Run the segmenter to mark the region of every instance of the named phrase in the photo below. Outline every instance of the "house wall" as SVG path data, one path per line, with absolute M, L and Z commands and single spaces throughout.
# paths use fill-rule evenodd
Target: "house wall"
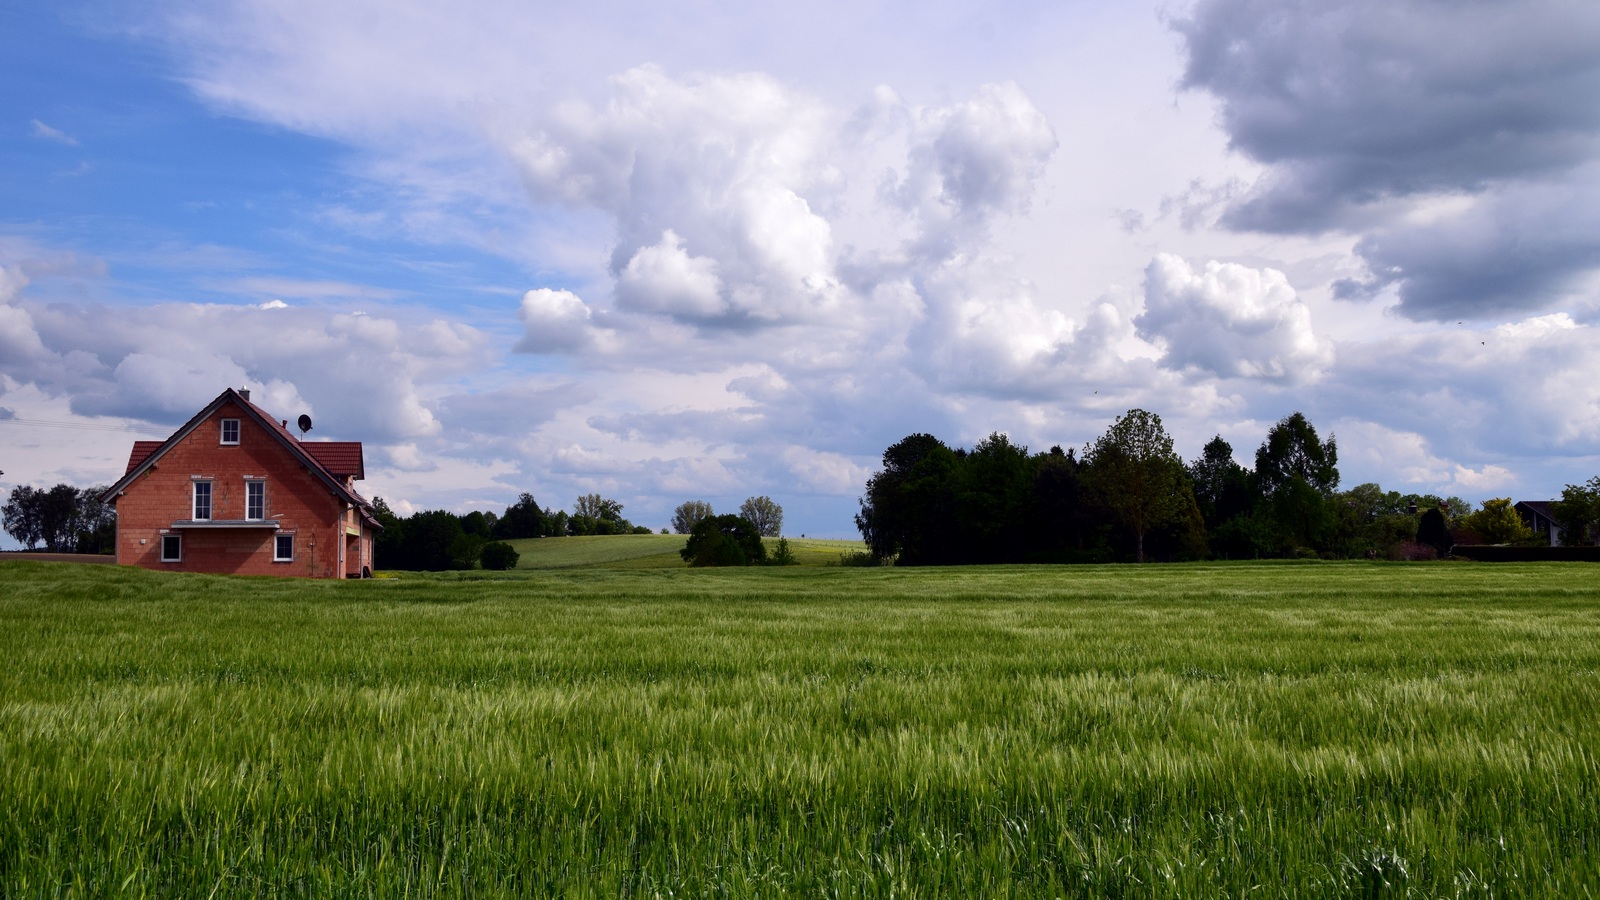
M 116 498 L 118 519 L 117 562 L 158 570 L 313 577 L 344 577 L 340 565 L 344 541 L 345 502 L 335 496 L 280 443 L 233 403 L 224 403 Z M 171 529 L 172 522 L 192 518 L 192 485 L 195 475 L 212 480 L 212 520 L 245 519 L 246 475 L 265 480 L 265 518 L 279 522 L 280 532 L 295 532 L 295 555 L 291 562 L 274 562 L 273 530 L 267 529 Z M 161 535 L 173 530 L 183 535 L 182 561 L 161 562 Z M 240 420 L 239 445 L 221 445 L 220 421 L 226 417 Z

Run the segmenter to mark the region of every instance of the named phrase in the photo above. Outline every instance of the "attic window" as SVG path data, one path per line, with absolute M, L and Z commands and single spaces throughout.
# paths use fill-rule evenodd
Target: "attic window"
M 223 418 L 221 422 L 220 444 L 225 445 L 238 445 L 240 441 L 240 420 L 235 418 Z

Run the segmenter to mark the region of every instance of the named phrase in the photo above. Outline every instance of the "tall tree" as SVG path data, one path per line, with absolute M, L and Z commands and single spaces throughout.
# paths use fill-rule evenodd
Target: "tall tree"
M 1320 440 L 1315 429 L 1302 413 L 1295 412 L 1280 421 L 1270 430 L 1266 439 L 1257 452 L 1255 471 L 1263 493 L 1271 496 L 1293 481 L 1299 480 L 1323 496 L 1331 496 L 1338 486 L 1337 449 L 1335 438 L 1331 435 L 1325 442 Z
M 75 539 L 75 551 L 79 553 L 108 553 L 114 551 L 116 534 L 116 514 L 113 506 L 100 500 L 110 485 L 98 485 L 79 491 L 78 518 Z
M 959 460 L 954 452 L 933 435 L 917 432 L 888 447 L 882 457 L 884 469 L 870 477 L 855 521 L 872 555 L 879 560 L 895 559 L 899 565 L 949 564 L 956 554 L 955 523 L 955 483 Z
M 1022 562 L 1026 557 L 1030 538 L 1028 528 L 1033 518 L 1033 463 L 1026 447 L 1012 443 L 1007 435 L 996 432 L 981 441 L 961 461 L 961 477 L 957 485 L 956 523 L 960 529 L 961 562 L 974 563 Z
M 544 513 L 533 496 L 527 492 L 522 492 L 514 503 L 508 506 L 495 524 L 494 537 L 503 540 L 541 537 L 545 535 L 548 527 Z
M 569 528 L 574 535 L 593 535 L 625 533 L 631 530 L 631 525 L 622 516 L 623 505 L 617 501 L 606 498 L 596 492 L 577 497 Z
M 781 534 L 783 517 L 782 507 L 766 495 L 762 496 L 748 498 L 741 504 L 739 515 L 754 525 L 762 537 L 776 537 Z
M 27 485 L 17 485 L 12 490 L 0 513 L 3 518 L 3 529 L 28 550 L 34 550 L 43 538 L 40 495 L 46 493 Z
M 1182 463 L 1174 451 L 1171 437 L 1165 432 L 1159 416 L 1141 409 L 1132 409 L 1116 420 L 1105 433 L 1085 450 L 1085 463 L 1093 483 L 1114 515 L 1134 532 L 1137 562 L 1145 562 L 1144 539 L 1152 529 L 1176 523 L 1186 512 L 1190 502 L 1185 493 L 1188 489 Z
M 672 526 L 675 533 L 688 535 L 693 532 L 695 526 L 702 520 L 715 515 L 711 504 L 705 501 L 697 500 L 690 500 L 681 504 L 675 509 L 672 521 Z
M 1255 475 L 1261 492 L 1270 502 L 1282 550 L 1306 547 L 1327 550 L 1336 538 L 1337 525 L 1332 506 L 1332 496 L 1338 485 L 1337 446 L 1332 435 L 1324 443 L 1303 414 L 1296 412 L 1281 420 L 1271 429 L 1256 455 Z

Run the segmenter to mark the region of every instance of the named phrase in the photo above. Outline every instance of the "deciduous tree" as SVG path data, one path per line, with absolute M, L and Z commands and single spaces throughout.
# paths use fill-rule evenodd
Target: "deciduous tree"
M 1117 419 L 1104 434 L 1086 449 L 1085 462 L 1092 482 L 1114 515 L 1132 530 L 1135 537 L 1137 562 L 1144 562 L 1144 538 L 1150 530 L 1177 522 L 1186 512 L 1189 505 L 1185 492 L 1189 490 L 1181 461 L 1173 450 L 1173 441 L 1164 429 L 1159 416 L 1141 409 L 1132 409 Z
M 778 537 L 782 531 L 783 512 L 781 506 L 767 496 L 748 497 L 741 505 L 739 515 L 754 525 L 762 537 Z
M 704 518 L 696 525 L 680 555 L 690 566 L 741 566 L 759 563 L 765 560 L 766 554 L 760 535 L 753 523 L 740 516 L 721 515 Z
M 699 500 L 689 500 L 679 505 L 674 512 L 672 523 L 673 531 L 678 534 L 690 534 L 700 521 L 715 514 L 710 503 Z

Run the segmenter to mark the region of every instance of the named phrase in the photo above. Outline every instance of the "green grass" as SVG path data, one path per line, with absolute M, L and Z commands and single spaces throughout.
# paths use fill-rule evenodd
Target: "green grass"
M 687 541 L 686 535 L 622 535 L 524 539 L 509 541 L 519 552 L 518 569 L 618 568 L 688 568 L 679 553 Z M 861 541 L 824 539 L 790 538 L 789 543 L 799 566 L 837 566 L 843 553 L 864 550 L 865 546 Z M 769 554 L 776 546 L 776 539 L 765 539 Z
M 1600 615 L 1593 566 L 1339 563 L 931 570 L 804 568 L 725 570 L 579 568 L 326 583 L 163 574 L 104 567 L 1 563 L 0 581 L 0 895 L 516 895 L 549 896 L 1578 897 L 1600 893 Z

